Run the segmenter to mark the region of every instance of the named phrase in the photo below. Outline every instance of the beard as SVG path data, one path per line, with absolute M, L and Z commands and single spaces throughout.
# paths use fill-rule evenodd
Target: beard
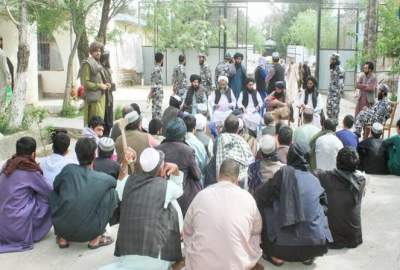
M 367 76 L 371 73 L 368 71 L 363 73 L 366 75 Z
M 378 95 L 378 100 L 382 100 L 384 97 L 384 93 L 383 92 L 379 92 Z

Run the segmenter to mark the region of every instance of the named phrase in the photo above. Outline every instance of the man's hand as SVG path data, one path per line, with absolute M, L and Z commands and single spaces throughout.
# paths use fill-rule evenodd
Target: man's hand
M 106 83 L 107 89 L 108 90 L 110 90 L 112 85 L 110 83 Z
M 161 173 L 161 177 L 164 177 L 172 175 L 179 176 L 179 169 L 177 165 L 173 163 L 171 163 L 165 162 L 164 167 L 162 169 Z
M 104 91 L 108 89 L 108 86 L 105 84 L 99 84 L 99 88 Z
M 136 162 L 137 158 L 137 154 L 135 150 L 130 147 L 128 147 L 124 154 L 124 162 L 127 162 L 125 163 L 130 164 Z

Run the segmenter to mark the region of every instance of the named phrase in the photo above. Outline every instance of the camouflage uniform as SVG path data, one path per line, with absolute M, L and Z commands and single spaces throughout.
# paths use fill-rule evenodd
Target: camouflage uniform
M 209 96 L 212 90 L 212 78 L 211 71 L 208 65 L 204 64 L 202 65 L 200 65 L 200 71 L 201 83 L 203 86 L 205 90 L 207 96 Z
M 357 116 L 355 120 L 355 129 L 358 134 L 361 134 L 363 128 L 367 125 L 372 125 L 377 122 L 383 124 L 385 124 L 386 120 L 390 117 L 391 109 L 391 102 L 386 98 L 382 98 L 384 99 L 380 100 L 374 105 L 366 110 L 362 110 Z
M 219 76 L 225 76 L 229 78 L 231 74 L 232 73 L 231 68 L 232 65 L 228 62 L 221 62 L 216 66 L 215 73 L 215 86 L 218 87 L 218 80 Z
M 154 67 L 153 71 L 151 74 L 151 84 L 152 86 L 151 91 L 151 95 L 150 97 L 152 101 L 152 119 L 156 118 L 161 119 L 162 114 L 163 92 L 163 84 L 162 71 L 162 67 L 158 64 L 157 63 Z
M 340 109 L 341 91 L 342 93 L 344 86 L 344 69 L 339 65 L 337 65 L 334 69 L 330 71 L 330 80 L 328 93 L 327 104 L 327 114 L 328 118 L 337 119 L 338 119 L 339 115 Z
M 181 97 L 185 94 L 187 85 L 187 79 L 185 70 L 185 66 L 182 64 L 178 64 L 174 69 L 173 71 L 172 78 L 173 89 L 174 93 L 175 93 Z

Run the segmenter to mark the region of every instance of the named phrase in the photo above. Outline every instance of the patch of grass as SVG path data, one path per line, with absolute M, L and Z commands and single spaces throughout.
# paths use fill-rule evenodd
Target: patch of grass
M 36 107 L 32 105 L 29 105 L 25 107 L 23 118 L 20 128 L 16 129 L 11 128 L 9 124 L 10 118 L 10 107 L 6 108 L 4 111 L 0 112 L 0 133 L 5 134 L 11 134 L 20 131 L 30 129 L 33 125 L 37 125 L 41 123 L 43 120 L 48 114 L 48 113 L 46 109 L 40 107 Z
M 63 117 L 70 118 L 74 118 L 81 115 L 82 113 L 74 106 L 70 104 L 68 104 L 65 108 L 64 107 L 60 113 L 60 116 Z

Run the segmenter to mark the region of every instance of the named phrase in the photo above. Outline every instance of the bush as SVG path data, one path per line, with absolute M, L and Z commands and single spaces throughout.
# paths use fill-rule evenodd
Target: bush
M 72 118 L 79 116 L 80 113 L 78 109 L 74 106 L 70 104 L 69 104 L 65 106 L 60 113 L 60 115 L 61 117 Z
M 114 119 L 118 119 L 122 118 L 122 111 L 123 107 L 121 106 L 117 106 L 115 110 L 114 111 Z
M 10 115 L 9 106 L 4 112 L 3 110 L 0 114 L 0 133 L 5 134 L 9 134 L 17 132 L 22 130 L 26 130 L 32 127 L 32 125 L 41 123 L 48 113 L 44 108 L 39 107 L 35 107 L 31 105 L 29 105 L 25 107 L 25 109 L 24 114 L 21 126 L 19 129 L 12 129 L 9 125 Z

